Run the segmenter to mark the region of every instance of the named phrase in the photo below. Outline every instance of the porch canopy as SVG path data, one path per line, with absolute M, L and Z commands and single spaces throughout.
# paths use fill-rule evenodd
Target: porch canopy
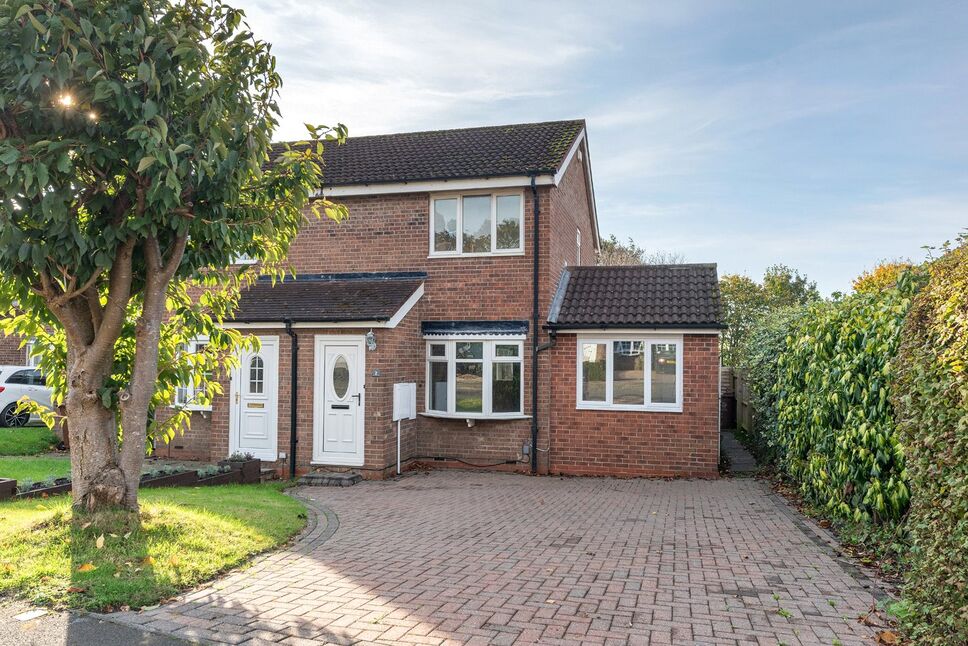
M 369 272 L 302 275 L 273 283 L 268 279 L 260 279 L 243 291 L 232 323 L 275 323 L 287 321 L 306 324 L 358 323 L 362 325 L 385 327 L 394 327 L 421 297 L 426 273 L 422 272 Z

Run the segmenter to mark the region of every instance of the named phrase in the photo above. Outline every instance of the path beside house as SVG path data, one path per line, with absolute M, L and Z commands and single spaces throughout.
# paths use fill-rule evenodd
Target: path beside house
M 469 643 L 834 644 L 869 644 L 875 630 L 856 621 L 876 601 L 874 583 L 836 555 L 826 534 L 801 517 L 763 483 L 752 479 L 672 481 L 542 477 L 472 472 L 431 472 L 383 482 L 366 482 L 350 488 L 301 488 L 295 492 L 317 512 L 305 534 L 289 549 L 265 557 L 251 567 L 151 611 L 113 615 L 112 619 L 187 638 L 228 643 Z
M 721 431 L 721 450 L 728 456 L 730 463 L 730 472 L 737 474 L 753 473 L 758 470 L 755 458 L 739 441 L 735 435 L 735 431 L 729 430 Z

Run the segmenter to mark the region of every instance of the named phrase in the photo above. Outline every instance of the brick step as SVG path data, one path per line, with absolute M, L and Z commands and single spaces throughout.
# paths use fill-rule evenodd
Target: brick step
M 302 476 L 298 481 L 299 485 L 314 486 L 337 486 L 346 487 L 351 486 L 359 482 L 363 479 L 359 473 L 347 472 L 335 472 L 315 471 Z
M 278 473 L 276 469 L 267 467 L 262 467 L 260 475 L 260 482 L 263 482 L 280 479 Z

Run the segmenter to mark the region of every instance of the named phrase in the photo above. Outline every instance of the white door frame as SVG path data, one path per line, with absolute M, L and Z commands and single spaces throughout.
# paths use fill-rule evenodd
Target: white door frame
M 365 358 L 366 348 L 364 335 L 315 335 L 314 348 L 313 434 L 312 451 L 312 464 L 343 466 L 363 466 L 365 459 L 365 409 L 366 397 L 365 391 L 366 383 Z M 324 430 L 326 373 L 324 364 L 325 360 L 325 347 L 330 344 L 335 345 L 357 345 L 357 370 L 360 394 L 357 416 L 356 443 L 357 449 L 355 456 L 348 457 L 344 455 L 327 457 L 320 449 Z
M 275 361 L 265 363 L 266 394 L 268 399 L 270 436 L 272 443 L 271 449 L 259 452 L 246 449 L 255 456 L 265 461 L 276 461 L 278 457 L 278 388 L 279 366 L 279 337 L 275 335 L 258 337 L 260 344 L 260 354 L 267 356 L 263 351 L 271 350 Z M 229 455 L 239 450 L 240 425 L 241 387 L 241 379 L 247 374 L 245 362 L 240 360 L 239 365 L 232 369 L 230 377 L 229 410 Z M 240 358 L 241 359 L 250 354 L 247 350 Z

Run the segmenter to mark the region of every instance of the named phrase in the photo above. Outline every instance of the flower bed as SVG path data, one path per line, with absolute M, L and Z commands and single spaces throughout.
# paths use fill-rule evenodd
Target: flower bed
M 237 459 L 233 456 L 228 460 L 221 462 L 217 465 L 198 470 L 183 469 L 167 467 L 141 475 L 140 488 L 148 488 L 198 486 L 207 486 L 229 484 L 250 484 L 260 482 L 261 470 L 261 460 L 247 456 L 243 459 Z M 72 486 L 69 478 L 60 478 L 37 483 L 25 481 L 18 488 L 16 480 L 0 479 L 0 501 L 13 498 L 47 497 L 71 491 Z

